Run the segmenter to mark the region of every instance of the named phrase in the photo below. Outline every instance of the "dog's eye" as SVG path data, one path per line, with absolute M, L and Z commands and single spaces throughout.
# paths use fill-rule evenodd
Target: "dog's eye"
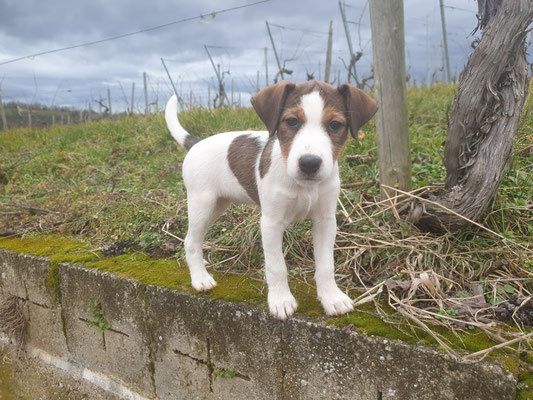
M 299 126 L 299 120 L 296 118 L 292 117 L 285 119 L 285 122 L 289 128 L 295 129 L 296 128 Z
M 332 121 L 328 124 L 327 128 L 329 133 L 334 133 L 338 131 L 343 125 L 343 124 L 337 121 Z

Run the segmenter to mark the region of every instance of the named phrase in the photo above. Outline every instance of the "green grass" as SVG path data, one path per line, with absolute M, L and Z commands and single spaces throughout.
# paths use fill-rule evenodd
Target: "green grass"
M 168 132 L 162 114 L 146 117 L 129 117 L 119 121 L 97 122 L 74 126 L 57 126 L 45 129 L 16 129 L 0 133 L 0 203 L 3 211 L 0 215 L 0 231 L 24 234 L 39 232 L 51 232 L 80 237 L 101 246 L 126 242 L 129 247 L 158 255 L 183 255 L 180 243 L 162 232 L 163 227 L 182 239 L 185 235 L 187 224 L 185 192 L 181 176 L 181 166 L 185 152 L 173 140 Z M 442 158 L 446 129 L 446 115 L 452 104 L 456 86 L 435 85 L 429 88 L 409 88 L 408 93 L 409 124 L 414 188 L 445 181 L 445 174 Z M 533 238 L 531 203 L 533 198 L 531 146 L 533 122 L 530 98 L 520 127 L 512 165 L 503 182 L 493 211 L 484 222 L 489 228 L 518 242 L 529 243 Z M 213 247 L 206 255 L 217 270 L 234 269 L 240 271 L 260 268 L 262 263 L 257 211 L 247 207 L 233 206 L 212 228 L 206 237 Z M 454 270 L 459 267 L 476 273 L 495 260 L 510 257 L 498 238 L 478 230 L 454 237 L 442 237 L 424 252 L 424 265 L 431 267 L 447 265 Z M 342 183 L 365 183 L 355 189 L 342 191 L 341 200 L 349 214 L 355 205 L 367 201 L 373 201 L 378 192 L 375 183 L 377 175 L 375 133 L 373 122 L 363 128 L 364 136 L 360 141 L 349 140 L 340 159 Z M 200 108 L 180 115 L 183 126 L 195 136 L 204 137 L 214 132 L 265 128 L 251 108 L 234 109 L 221 109 L 209 112 Z M 373 218 L 354 218 L 353 223 L 344 225 L 344 229 L 371 237 L 386 223 L 395 238 L 403 239 L 419 235 L 416 229 L 400 221 L 391 221 L 391 213 L 369 208 L 368 212 Z M 310 224 L 305 222 L 286 234 L 287 256 L 294 277 L 305 274 L 307 265 L 312 262 Z M 377 246 L 361 255 L 361 264 L 393 270 L 403 263 L 405 251 L 395 246 Z M 344 156 L 369 153 L 372 161 L 353 163 Z M 344 263 L 353 252 L 336 253 L 337 262 Z M 29 206 L 56 212 L 43 214 L 19 206 Z M 511 261 L 533 268 L 526 260 L 512 259 Z M 444 255 L 440 258 L 433 255 L 437 252 Z
M 163 228 L 183 240 L 187 228 L 186 195 L 181 177 L 181 167 L 185 152 L 171 138 L 161 114 L 147 117 L 129 117 L 119 121 L 108 121 L 43 129 L 16 129 L 0 133 L 0 233 L 15 233 L 26 238 L 22 241 L 0 239 L 0 246 L 23 252 L 53 257 L 53 265 L 63 261 L 81 261 L 93 268 L 135 278 L 141 282 L 192 292 L 180 241 L 163 232 Z M 450 299 L 460 299 L 471 293 L 471 282 L 480 283 L 489 304 L 515 295 L 526 297 L 533 293 L 531 245 L 533 233 L 533 99 L 531 95 L 524 110 L 516 139 L 512 163 L 503 181 L 492 210 L 481 224 L 512 241 L 507 243 L 481 228 L 455 235 L 434 235 L 422 233 L 405 221 L 397 220 L 388 205 L 377 203 L 377 156 L 373 121 L 363 128 L 364 136 L 358 141 L 349 139 L 339 160 L 342 183 L 362 183 L 342 191 L 340 199 L 346 213 L 338 206 L 339 230 L 335 255 L 338 283 L 355 297 L 364 284 L 367 288 L 388 278 L 407 280 L 423 271 L 434 271 L 447 279 L 441 281 L 441 292 Z M 219 285 L 209 296 L 229 301 L 247 301 L 266 308 L 258 209 L 234 205 L 211 228 L 207 236 L 205 255 Z M 446 136 L 446 119 L 457 87 L 445 85 L 435 85 L 429 88 L 408 88 L 408 104 L 413 188 L 444 182 L 445 174 L 442 158 Z M 324 316 L 314 288 L 311 223 L 296 223 L 285 235 L 285 249 L 291 287 L 299 303 L 299 312 L 314 317 Z M 387 308 L 387 319 L 395 324 L 386 323 L 371 303 L 346 316 L 328 320 L 329 324 L 408 342 L 436 343 L 433 338 Z M 216 132 L 265 128 L 251 108 L 209 111 L 198 109 L 180 115 L 181 124 L 195 136 L 203 137 Z M 446 316 L 455 316 L 456 310 L 447 303 L 443 309 L 434 304 L 429 307 L 439 316 L 425 322 L 455 349 L 479 350 L 495 344 L 478 330 L 460 329 L 457 335 L 451 334 Z M 520 353 L 506 354 L 502 361 L 520 380 L 520 399 L 530 396 L 533 379 L 528 369 L 533 359 L 530 343 L 523 343 Z M 42 233 L 75 237 L 84 241 L 83 247 L 65 239 L 41 237 Z M 51 267 L 48 282 L 51 293 L 56 292 L 57 268 Z M 349 161 L 346 155 L 370 154 L 363 162 Z M 102 256 L 110 246 L 119 250 L 107 258 Z M 25 207 L 55 211 L 47 213 Z M 381 295 L 382 305 L 388 297 Z M 500 333 L 498 325 L 492 332 Z
M 176 258 L 184 265 L 181 241 L 163 232 L 163 228 L 182 240 L 187 230 L 186 198 L 180 170 L 186 152 L 171 139 L 162 114 L 146 117 L 135 116 L 116 121 L 102 121 L 73 126 L 59 126 L 43 129 L 15 129 L 0 133 L 0 234 L 14 233 L 25 236 L 48 233 L 77 237 L 91 243 L 94 250 L 116 247 L 118 256 L 126 250 L 140 250 L 152 256 Z M 369 286 L 392 276 L 407 280 L 406 268 L 436 271 L 454 283 L 443 283 L 442 289 L 449 297 L 470 291 L 469 281 L 481 281 L 488 301 L 493 302 L 516 294 L 527 297 L 533 288 L 529 275 L 533 272 L 531 253 L 522 249 L 533 242 L 533 149 L 533 101 L 530 97 L 525 107 L 516 141 L 512 164 L 502 184 L 492 211 L 481 223 L 490 229 L 513 240 L 508 247 L 496 236 L 484 230 L 476 229 L 456 235 L 432 235 L 422 233 L 405 221 L 397 220 L 388 204 L 377 204 L 377 157 L 373 122 L 365 126 L 360 141 L 349 139 L 340 160 L 340 172 L 343 184 L 362 183 L 342 191 L 340 199 L 344 209 L 338 208 L 339 231 L 335 255 L 340 285 L 349 290 Z M 435 85 L 429 88 L 408 88 L 408 104 L 413 188 L 444 182 L 445 177 L 442 157 L 446 136 L 446 123 L 456 86 Z M 259 282 L 263 279 L 263 258 L 260 238 L 258 209 L 233 205 L 224 216 L 212 226 L 207 236 L 205 256 L 214 271 L 225 277 L 228 272 L 246 273 Z M 215 132 L 265 128 L 251 108 L 213 110 L 196 109 L 179 115 L 182 125 L 195 136 L 204 137 Z M 314 298 L 312 281 L 313 264 L 311 223 L 297 223 L 285 235 L 285 252 L 291 280 L 296 286 L 304 288 L 302 298 Z M 363 162 L 350 161 L 347 155 L 370 154 Z M 494 280 L 503 276 L 525 279 L 501 283 Z M 168 267 L 148 271 L 154 280 Z M 314 303 L 307 309 L 316 312 Z

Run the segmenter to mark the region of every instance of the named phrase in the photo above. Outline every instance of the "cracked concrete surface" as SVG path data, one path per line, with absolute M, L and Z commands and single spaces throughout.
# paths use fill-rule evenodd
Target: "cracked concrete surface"
M 44 284 L 51 264 L 49 260 L 0 250 L 0 299 L 15 295 L 24 300 L 28 323 L 28 351 L 40 352 L 59 365 L 65 362 L 82 377 L 124 398 L 153 399 L 359 399 L 364 400 L 389 399 L 416 400 L 421 399 L 446 400 L 458 399 L 511 400 L 515 397 L 516 380 L 498 365 L 487 362 L 476 364 L 460 363 L 433 349 L 415 346 L 327 326 L 320 321 L 298 317 L 285 322 L 273 319 L 266 310 L 245 304 L 224 302 L 153 286 L 143 286 L 139 282 L 75 265 L 59 264 L 61 301 L 54 301 Z M 99 301 L 110 328 L 102 331 L 90 323 L 93 317 L 87 308 L 92 301 Z

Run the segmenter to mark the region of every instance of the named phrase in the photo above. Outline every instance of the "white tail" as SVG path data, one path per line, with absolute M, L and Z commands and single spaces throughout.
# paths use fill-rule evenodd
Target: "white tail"
M 167 103 L 165 111 L 165 117 L 168 128 L 172 136 L 181 146 L 187 150 L 189 150 L 193 145 L 199 141 L 199 140 L 191 136 L 181 125 L 177 117 L 178 105 L 176 95 L 172 95 L 172 96 Z

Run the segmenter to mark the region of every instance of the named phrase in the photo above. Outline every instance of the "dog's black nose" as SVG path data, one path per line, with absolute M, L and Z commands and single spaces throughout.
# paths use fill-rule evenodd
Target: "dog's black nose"
M 312 155 L 305 155 L 299 158 L 299 167 L 302 172 L 309 175 L 316 173 L 320 167 L 322 162 L 322 160 L 320 157 Z

